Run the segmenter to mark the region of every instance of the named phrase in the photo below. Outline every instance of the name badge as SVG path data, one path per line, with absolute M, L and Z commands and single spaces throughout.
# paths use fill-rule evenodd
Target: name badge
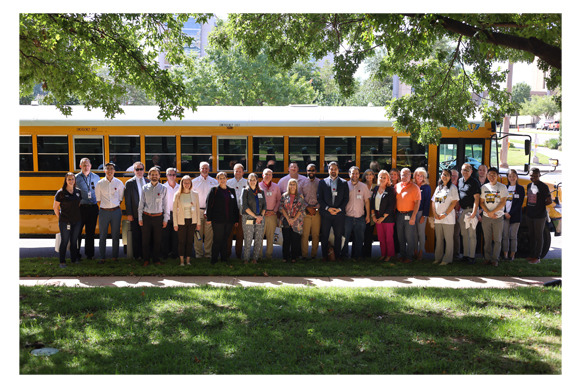
M 234 195 L 232 194 L 230 194 L 231 198 L 234 199 Z
M 362 195 L 356 195 L 356 199 L 362 200 L 360 199 L 362 199 Z
M 71 228 L 70 224 L 67 224 L 67 230 L 70 230 Z
M 88 195 L 88 199 L 92 199 L 92 194 L 89 190 Z
M 514 198 L 519 198 L 519 194 L 514 194 Z
M 257 193 L 259 194 L 257 195 L 259 199 L 263 198 L 263 195 L 261 193 Z
M 406 215 L 404 218 L 404 220 L 408 221 L 412 218 L 408 215 Z
M 337 196 L 337 192 L 333 192 L 332 194 L 333 196 Z
M 254 223 L 254 221 L 252 220 L 246 220 L 246 224 L 249 225 L 253 225 Z
M 273 193 L 271 192 L 267 192 L 266 195 L 268 196 L 272 196 Z

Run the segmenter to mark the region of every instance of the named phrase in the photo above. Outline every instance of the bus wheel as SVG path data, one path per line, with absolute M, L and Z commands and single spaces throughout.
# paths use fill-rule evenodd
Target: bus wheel
M 542 251 L 540 257 L 540 258 L 544 258 L 548 253 L 551 245 L 551 233 L 548 224 L 544 227 L 543 236 L 543 240 Z
M 518 236 L 518 250 L 515 257 L 522 258 L 528 258 L 530 255 L 530 242 L 528 230 L 526 223 L 522 222 L 519 229 Z M 542 251 L 539 258 L 544 258 L 549 251 L 551 244 L 551 236 L 550 229 L 548 223 L 546 223 L 543 233 L 543 240 Z

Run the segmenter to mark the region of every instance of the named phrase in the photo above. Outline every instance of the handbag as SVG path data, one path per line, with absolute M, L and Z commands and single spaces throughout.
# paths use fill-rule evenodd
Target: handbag
M 61 234 L 59 233 L 57 233 L 55 237 L 55 252 L 59 252 L 61 240 Z M 71 251 L 70 250 L 70 240 L 69 243 L 67 245 L 67 250 Z

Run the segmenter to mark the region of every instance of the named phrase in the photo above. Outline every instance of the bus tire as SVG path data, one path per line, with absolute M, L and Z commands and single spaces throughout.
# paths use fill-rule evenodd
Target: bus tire
M 527 223 L 522 221 L 518 233 L 518 250 L 516 256 L 520 258 L 526 258 L 530 257 L 530 241 Z M 549 251 L 551 244 L 551 236 L 549 224 L 546 222 L 543 233 L 543 243 L 540 258 L 544 258 Z

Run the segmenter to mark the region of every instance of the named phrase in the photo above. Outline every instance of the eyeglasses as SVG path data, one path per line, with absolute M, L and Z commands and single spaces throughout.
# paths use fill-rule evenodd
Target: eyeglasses
M 136 168 L 133 170 L 138 171 L 142 171 L 145 169 L 143 168 Z
M 167 174 L 167 176 L 176 176 L 176 174 Z
M 306 172 L 316 172 L 316 170 L 309 170 Z

